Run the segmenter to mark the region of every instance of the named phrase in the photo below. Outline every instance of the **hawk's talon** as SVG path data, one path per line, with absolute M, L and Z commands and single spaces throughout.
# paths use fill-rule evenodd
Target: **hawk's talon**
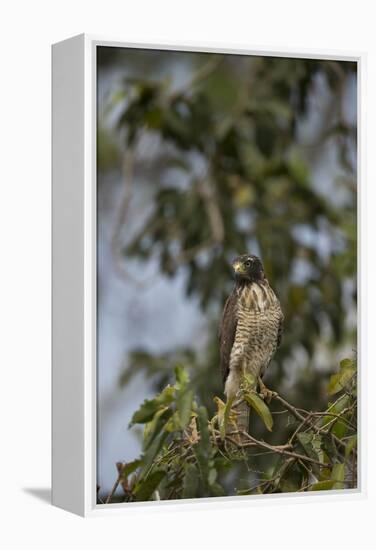
M 276 392 L 267 388 L 261 379 L 260 377 L 259 379 L 259 393 L 261 398 L 269 405 Z

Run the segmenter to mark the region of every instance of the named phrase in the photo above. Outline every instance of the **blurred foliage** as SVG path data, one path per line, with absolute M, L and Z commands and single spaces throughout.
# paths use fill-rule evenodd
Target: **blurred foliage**
M 152 258 L 157 259 L 161 273 L 168 277 L 183 276 L 187 294 L 198 299 L 202 310 L 207 314 L 209 338 L 206 349 L 174 349 L 157 356 L 146 349 L 133 350 L 119 381 L 125 386 L 133 374 L 143 372 L 153 383 L 156 391 L 163 391 L 175 365 L 179 362 L 192 377 L 191 386 L 202 408 L 193 407 L 200 430 L 215 412 L 213 396 L 222 392 L 218 366 L 217 319 L 233 283 L 229 260 L 245 251 L 261 256 L 268 279 L 280 299 L 285 318 L 285 332 L 275 361 L 266 374 L 268 385 L 283 390 L 298 408 L 318 410 L 326 406 L 326 387 L 328 374 L 342 349 L 356 348 L 356 124 L 346 114 L 346 92 L 356 77 L 356 63 L 302 59 L 125 50 L 115 58 L 107 47 L 98 50 L 99 73 L 123 66 L 128 70 L 99 112 L 98 133 L 98 171 L 123 170 L 125 159 L 133 156 L 134 179 L 148 167 L 148 182 L 153 191 L 152 208 L 141 226 L 122 241 L 122 258 L 147 262 Z M 194 490 L 188 480 L 197 480 L 196 469 L 200 463 L 196 450 L 212 464 L 206 471 L 218 491 L 217 481 L 228 466 L 228 460 L 220 457 L 204 430 L 202 443 L 191 451 L 197 458 L 184 462 L 184 453 L 176 463 L 186 484 L 185 494 L 212 494 L 208 477 L 202 478 Z M 168 487 L 169 474 L 162 464 L 149 488 L 150 495 L 164 484 L 163 494 L 177 494 L 175 487 Z M 276 414 L 271 440 L 273 444 L 287 437 L 290 427 Z M 163 404 L 164 411 L 158 419 L 158 426 L 173 426 L 176 388 L 173 401 Z M 329 162 L 327 156 L 334 156 L 335 169 L 330 172 L 324 185 L 314 177 L 316 167 Z M 256 420 L 253 429 L 256 437 L 264 437 L 265 423 Z M 254 457 L 253 466 L 270 467 L 268 456 Z M 155 457 L 178 433 L 170 428 Z M 237 479 L 247 475 L 247 466 L 239 460 Z M 183 84 L 172 77 L 177 66 L 185 77 Z M 298 364 L 299 368 L 291 386 L 291 370 Z M 152 142 L 154 154 L 144 157 Z M 303 478 L 295 472 L 300 484 Z
M 354 360 L 346 359 L 341 362 L 339 371 L 331 377 L 327 390 L 333 399 L 321 413 L 297 409 L 277 394 L 273 398 L 283 410 L 278 410 L 288 427 L 287 439 L 274 445 L 264 440 L 258 440 L 250 434 L 240 441 L 236 440 L 237 434 L 236 414 L 231 403 L 224 404 L 219 397 L 214 397 L 217 407 L 216 414 L 210 419 L 206 408 L 195 399 L 187 371 L 179 365 L 175 369 L 176 381 L 173 386 L 168 385 L 153 399 L 145 400 L 132 417 L 131 425 L 139 424 L 144 426 L 143 439 L 143 452 L 139 458 L 129 463 L 118 464 L 118 480 L 105 502 L 158 500 L 231 495 L 257 494 L 354 488 L 357 483 L 357 440 L 356 421 L 357 413 L 356 364 Z M 259 416 L 269 432 L 274 429 L 272 412 L 260 396 L 251 388 L 255 385 L 251 383 L 243 391 L 242 397 Z M 273 457 L 267 469 L 263 472 L 255 468 L 254 456 L 266 455 Z M 122 496 L 114 495 L 119 484 L 123 488 Z M 241 478 L 232 473 L 238 473 L 238 464 L 244 472 Z
M 287 331 L 279 356 L 282 361 L 299 344 L 312 357 L 317 339 L 322 341 L 324 326 L 332 347 L 344 341 L 346 334 L 345 321 L 350 304 L 344 300 L 344 281 L 347 277 L 355 283 L 356 257 L 355 168 L 349 169 L 349 160 L 342 170 L 355 185 L 346 185 L 346 200 L 338 203 L 336 186 L 345 186 L 334 181 L 329 197 L 313 184 L 305 146 L 299 143 L 298 126 L 309 113 L 310 97 L 318 75 L 325 80 L 331 99 L 328 117 L 316 123 L 322 126 L 318 138 L 321 147 L 336 147 L 339 161 L 350 156 L 354 142 L 346 141 L 348 152 L 343 152 L 343 137 L 355 137 L 355 128 L 346 122 L 338 107 L 343 101 L 342 94 L 348 76 L 355 73 L 357 65 L 347 62 L 229 56 L 203 56 L 203 61 L 184 88 L 176 90 L 168 79 L 153 80 L 127 77 L 113 95 L 108 108 L 116 111 L 116 124 L 126 150 L 135 150 L 142 136 L 156 134 L 161 144 L 155 163 L 163 157 L 165 164 L 161 174 L 150 182 L 155 192 L 152 212 L 138 233 L 124 249 L 124 254 L 145 260 L 158 255 L 162 273 L 173 277 L 179 268 L 186 271 L 186 291 L 199 296 L 203 309 L 212 303 L 222 304 L 230 289 L 232 279 L 229 262 L 234 255 L 255 250 L 261 257 L 268 277 L 280 298 L 285 315 Z M 99 158 L 106 147 L 114 153 L 101 130 L 98 136 Z M 319 244 L 324 238 L 329 248 L 324 254 Z M 196 164 L 202 167 L 199 175 Z

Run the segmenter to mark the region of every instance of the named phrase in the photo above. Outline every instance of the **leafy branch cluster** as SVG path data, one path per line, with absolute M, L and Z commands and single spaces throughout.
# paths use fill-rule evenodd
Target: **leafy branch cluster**
M 293 492 L 354 488 L 357 482 L 357 414 L 356 361 L 345 358 L 340 364 L 339 372 L 331 376 L 327 389 L 331 400 L 324 411 L 308 411 L 294 406 L 274 391 L 271 396 L 278 409 L 273 411 L 253 388 L 253 384 L 247 381 L 237 399 L 246 400 L 254 414 L 259 416 L 268 431 L 273 432 L 274 417 L 281 416 L 289 419 L 289 438 L 282 443 L 274 444 L 237 430 L 235 403 L 225 403 L 218 397 L 214 398 L 217 410 L 213 417 L 209 419 L 206 407 L 199 404 L 195 398 L 186 369 L 179 366 L 175 368 L 176 381 L 150 400 L 145 400 L 132 417 L 131 426 L 138 424 L 143 425 L 143 452 L 139 458 L 131 462 L 117 464 L 118 476 L 112 490 L 102 502 L 160 500 L 215 496 Z M 274 459 L 268 471 L 257 471 L 254 466 L 254 457 L 267 454 L 272 455 Z M 237 478 L 231 475 L 238 462 L 242 464 L 247 472 L 246 483 L 239 487 Z M 121 497 L 117 492 L 119 485 L 122 489 Z

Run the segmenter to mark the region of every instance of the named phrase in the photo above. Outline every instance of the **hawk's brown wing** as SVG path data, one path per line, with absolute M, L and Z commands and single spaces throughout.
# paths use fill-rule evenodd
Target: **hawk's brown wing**
M 283 331 L 283 327 L 284 317 L 282 312 L 281 311 L 281 316 L 279 321 L 277 338 L 277 342 L 276 346 L 278 349 L 281 343 Z
M 226 301 L 219 330 L 220 354 L 220 364 L 223 380 L 225 382 L 229 373 L 229 369 L 231 352 L 234 343 L 237 325 L 237 295 L 234 291 Z

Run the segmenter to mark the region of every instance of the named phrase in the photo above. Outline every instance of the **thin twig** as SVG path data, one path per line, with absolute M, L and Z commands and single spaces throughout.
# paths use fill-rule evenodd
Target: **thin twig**
M 347 447 L 338 437 L 326 430 L 322 428 L 318 428 L 310 419 L 306 420 L 304 416 L 293 406 L 275 392 L 273 392 L 273 397 L 282 404 L 301 422 L 307 423 L 316 433 L 320 434 L 322 433 L 326 435 L 330 435 L 337 444 L 343 448 Z M 305 411 L 307 415 L 311 414 L 307 411 Z
M 290 412 L 287 410 L 283 410 L 281 411 L 270 411 L 272 415 L 280 415 L 285 414 Z
M 125 226 L 133 193 L 134 179 L 134 150 L 129 148 L 124 152 L 122 169 L 124 186 L 122 199 L 116 213 L 116 217 L 111 240 L 111 249 L 115 268 L 119 276 L 126 280 L 131 282 L 139 288 L 146 288 L 151 282 L 155 280 L 155 275 L 145 278 L 145 280 L 140 280 L 132 275 L 126 268 L 123 253 L 123 243 L 121 237 L 122 230 Z
M 118 476 L 110 492 L 105 501 L 105 504 L 109 504 L 115 493 L 118 487 L 121 480 L 123 471 L 126 464 L 124 463 L 123 467 L 120 470 L 118 467 Z
M 303 420 L 298 426 L 292 435 L 289 440 L 289 443 L 292 444 L 292 442 L 296 436 L 301 430 L 303 427 L 308 421 L 310 417 L 310 415 L 307 416 L 307 417 L 303 419 Z
M 257 440 L 244 431 L 240 432 L 237 432 L 250 441 L 240 443 L 238 442 L 230 436 L 225 437 L 232 443 L 241 448 L 252 446 L 258 446 L 272 451 L 278 454 L 289 456 L 293 458 L 304 460 L 317 465 L 321 467 L 328 467 L 331 465 L 327 463 L 322 463 L 316 460 L 304 455 L 287 450 L 287 447 L 291 448 L 291 446 L 283 445 L 285 446 L 274 446 L 262 441 Z
M 316 416 L 322 417 L 329 416 L 340 420 L 346 424 L 351 428 L 356 431 L 356 426 L 348 420 L 343 417 L 342 414 L 344 414 L 352 410 L 350 406 L 342 411 L 341 415 L 336 414 L 328 412 L 311 412 L 310 415 L 311 417 Z M 322 428 L 326 428 L 329 424 L 325 424 L 327 425 L 322 426 Z
M 223 58 L 221 55 L 215 55 L 210 58 L 207 63 L 205 63 L 198 68 L 192 75 L 189 81 L 182 87 L 171 94 L 169 99 L 171 103 L 188 92 L 201 81 L 206 79 L 219 65 Z

